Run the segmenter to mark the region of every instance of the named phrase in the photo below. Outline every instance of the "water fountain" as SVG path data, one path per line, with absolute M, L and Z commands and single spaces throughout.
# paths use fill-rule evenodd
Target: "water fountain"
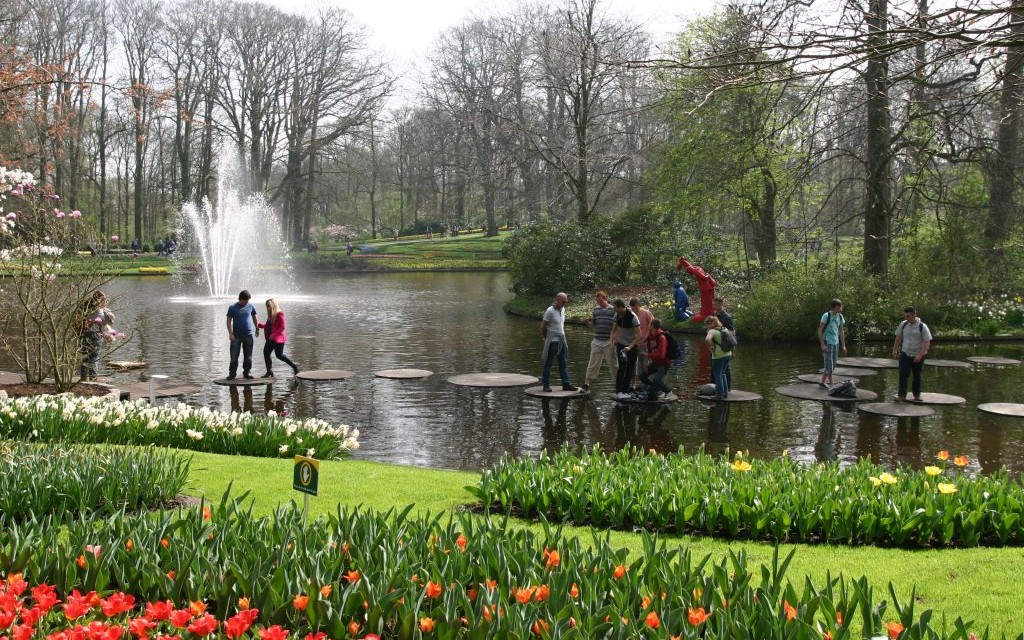
M 280 237 L 280 228 L 277 216 L 261 194 L 252 193 L 246 187 L 245 174 L 238 161 L 221 160 L 214 199 L 204 198 L 200 204 L 186 203 L 182 210 L 186 243 L 199 252 L 202 261 L 201 267 L 206 279 L 211 297 L 233 296 L 241 288 L 251 287 L 258 277 L 261 282 L 266 282 L 266 269 L 282 270 L 287 263 L 287 251 Z

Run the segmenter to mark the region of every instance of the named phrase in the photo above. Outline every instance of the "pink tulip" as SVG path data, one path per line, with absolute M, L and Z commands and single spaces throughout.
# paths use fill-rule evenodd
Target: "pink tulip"
M 119 236 L 115 235 L 112 235 L 111 237 L 111 241 L 116 242 L 114 243 L 119 242 Z
M 81 217 L 82 213 L 78 210 L 73 210 L 70 215 L 70 217 L 77 219 Z

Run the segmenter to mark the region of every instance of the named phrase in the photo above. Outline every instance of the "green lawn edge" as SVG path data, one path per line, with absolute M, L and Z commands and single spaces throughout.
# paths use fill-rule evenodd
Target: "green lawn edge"
M 783 545 L 779 545 L 784 553 L 797 549 L 788 577 L 801 589 L 804 575 L 812 579 L 816 585 L 822 584 L 828 572 L 854 578 L 866 575 L 875 589 L 874 600 L 890 600 L 886 586 L 891 582 L 904 602 L 914 594 L 918 610 L 933 609 L 940 626 L 943 615 L 950 626 L 958 615 L 982 628 L 988 627 L 995 637 L 1019 635 L 1024 628 L 1017 581 L 1024 571 L 1024 547 L 935 550 L 909 550 L 819 545 Z M 475 501 L 463 487 L 476 484 L 480 474 L 439 470 L 355 460 L 320 462 L 319 495 L 310 499 L 310 516 L 333 512 L 339 504 L 384 510 L 414 505 L 413 512 L 439 514 Z M 292 490 L 293 461 L 289 459 L 267 459 L 194 453 L 189 488 L 190 495 L 217 500 L 229 489 L 236 496 L 248 491 L 256 514 L 267 514 L 291 500 L 302 506 L 303 496 Z M 663 536 L 665 543 L 687 548 L 697 557 L 709 555 L 718 560 L 730 550 L 744 550 L 753 563 L 771 564 L 773 544 L 682 536 Z M 628 549 L 630 553 L 642 553 L 641 536 L 627 532 L 613 531 L 608 534 L 613 546 Z M 592 538 L 590 527 L 564 527 L 563 535 L 579 537 L 584 543 Z

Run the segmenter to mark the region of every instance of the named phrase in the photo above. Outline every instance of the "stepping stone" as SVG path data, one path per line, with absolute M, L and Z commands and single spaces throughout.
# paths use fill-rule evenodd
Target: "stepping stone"
M 509 387 L 530 385 L 539 382 L 538 377 L 512 373 L 492 373 L 480 372 L 478 373 L 472 373 L 456 375 L 448 378 L 447 381 L 453 384 L 461 386 L 484 387 Z
M 882 402 L 878 403 L 863 403 L 858 405 L 859 410 L 869 413 L 891 417 L 922 417 L 934 415 L 934 410 L 928 407 L 918 403 L 896 402 Z
M 833 375 L 840 375 L 856 377 L 863 377 L 877 375 L 877 370 L 863 368 L 838 366 L 833 369 Z M 819 374 L 824 371 L 820 368 L 818 371 Z
M 300 380 L 319 381 L 345 380 L 353 377 L 356 373 L 346 370 L 342 370 L 327 369 L 323 370 L 303 370 L 294 376 Z
M 424 378 L 433 375 L 433 371 L 422 369 L 400 368 L 388 369 L 376 371 L 372 374 L 376 377 L 391 379 L 411 379 Z
M 197 393 L 203 389 L 200 385 L 186 383 L 181 384 L 158 384 L 154 386 L 154 397 L 161 398 L 181 396 Z M 127 385 L 120 385 L 119 388 L 123 391 L 128 392 L 131 399 L 148 399 L 150 395 L 149 387 L 148 383 L 136 383 Z
M 1014 359 L 1002 357 L 988 356 L 971 356 L 967 358 L 967 360 L 975 363 L 991 365 L 1020 365 L 1022 361 L 1018 359 Z
M 899 368 L 899 360 L 888 358 L 862 357 L 842 357 L 837 359 L 837 363 L 844 366 L 875 368 Z
M 106 364 L 111 368 L 124 371 L 125 370 L 130 370 L 144 368 L 148 365 L 144 362 L 140 361 L 111 361 Z
M 800 381 L 815 384 L 819 383 L 821 379 L 821 373 L 816 374 L 803 374 L 796 376 Z M 845 375 L 838 375 L 833 373 L 832 380 L 833 378 L 833 383 L 838 384 L 846 381 L 851 380 L 855 383 L 859 383 L 859 378 Z M 876 373 L 872 371 L 871 373 Z
M 921 392 L 921 400 L 916 400 L 910 395 L 903 401 L 915 404 L 955 405 L 965 403 L 966 399 L 959 396 L 941 393 Z
M 970 368 L 971 364 L 968 362 L 956 360 L 934 359 L 925 359 L 925 365 L 940 367 L 961 368 Z
M 698 392 L 695 396 L 701 400 L 713 402 L 726 402 L 733 403 L 758 401 L 762 399 L 761 395 L 756 393 L 733 389 L 729 392 L 728 396 L 717 401 L 713 395 L 705 395 Z
M 268 385 L 274 382 L 274 378 L 258 378 L 246 379 L 240 376 L 230 380 L 223 378 L 215 379 L 212 381 L 216 384 L 224 386 L 255 386 Z M 148 386 L 147 388 L 147 396 L 148 394 Z
M 850 402 L 864 400 L 873 400 L 878 397 L 876 393 L 863 389 L 858 389 L 856 398 L 840 397 L 828 395 L 828 390 L 820 387 L 816 384 L 796 384 L 777 387 L 775 391 L 785 396 L 799 399 L 838 402 Z
M 670 393 L 667 397 L 663 398 L 659 396 L 658 400 L 647 400 L 639 398 L 619 399 L 613 398 L 616 403 L 644 406 L 642 405 L 660 405 L 673 404 L 679 402 L 679 398 L 675 393 Z
M 978 409 L 983 412 L 998 415 L 1014 417 L 1024 417 L 1024 404 L 1018 403 L 986 403 L 978 405 Z
M 545 393 L 542 386 L 534 386 L 525 388 L 525 393 L 530 396 L 542 398 L 567 399 L 582 399 L 588 397 L 589 393 L 582 391 L 569 391 L 563 390 L 559 384 L 558 386 L 553 386 L 551 391 Z

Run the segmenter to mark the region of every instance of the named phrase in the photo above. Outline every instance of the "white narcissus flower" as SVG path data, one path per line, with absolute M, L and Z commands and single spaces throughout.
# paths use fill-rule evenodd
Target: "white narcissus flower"
M 284 454 L 288 452 L 289 448 L 288 444 L 283 444 L 279 446 L 279 452 L 280 454 Z

